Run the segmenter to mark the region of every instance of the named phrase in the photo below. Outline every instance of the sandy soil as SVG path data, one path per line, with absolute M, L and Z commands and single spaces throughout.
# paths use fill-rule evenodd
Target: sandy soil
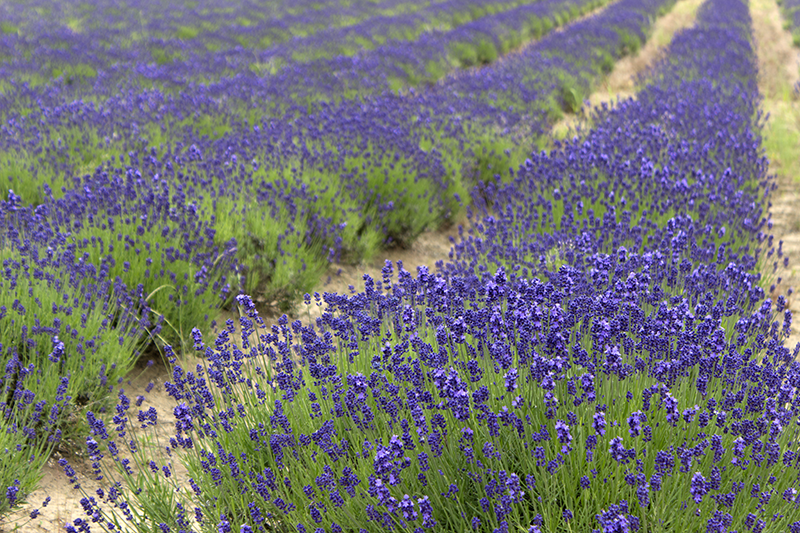
M 792 44 L 791 34 L 783 29 L 781 13 L 775 0 L 751 0 L 754 34 L 759 64 L 759 89 L 764 97 L 763 108 L 773 116 L 765 130 L 765 138 L 774 142 L 774 136 L 788 136 L 796 144 L 800 139 L 800 105 L 792 89 L 800 79 L 800 52 Z M 782 279 L 772 297 L 787 293 L 789 288 L 800 289 L 800 226 L 800 175 L 796 175 L 797 161 L 785 161 L 786 155 L 773 151 L 768 151 L 771 171 L 777 173 L 778 190 L 773 193 L 771 213 L 775 242 L 783 241 L 782 252 L 790 257 L 789 268 L 783 268 L 781 258 L 778 272 L 772 277 Z M 794 317 L 791 333 L 786 345 L 793 348 L 800 340 L 800 299 L 795 292 L 789 299 L 789 307 Z M 766 142 L 768 147 L 774 143 Z
M 679 0 L 668 13 L 654 23 L 648 39 L 637 53 L 623 58 L 618 61 L 611 72 L 588 98 L 590 109 L 605 103 L 612 103 L 620 99 L 635 97 L 635 84 L 637 76 L 645 71 L 664 55 L 665 50 L 675 33 L 693 24 L 698 7 L 702 4 L 704 0 Z M 552 129 L 553 137 L 564 138 L 578 127 L 585 127 L 586 121 L 578 114 L 566 114 Z
M 61 451 L 52 458 L 44 471 L 40 488 L 28 498 L 30 503 L 0 522 L 0 532 L 17 531 L 40 533 L 62 530 L 66 522 L 83 515 L 79 501 L 83 496 L 71 488 L 57 461 L 63 454 L 80 474 L 80 480 L 86 492 L 92 495 L 100 484 L 91 480 L 91 469 L 87 459 L 68 451 Z M 765 108 L 779 110 L 796 106 L 795 101 L 786 103 L 786 83 L 790 88 L 798 79 L 798 53 L 791 45 L 791 37 L 782 29 L 780 15 L 773 0 L 753 0 L 754 21 L 762 78 L 762 91 L 766 95 Z M 414 274 L 421 264 L 433 269 L 437 261 L 447 261 L 453 239 L 457 238 L 458 230 L 457 226 L 445 231 L 424 233 L 409 249 L 384 251 L 374 261 L 353 266 L 334 265 L 320 280 L 319 292 L 349 293 L 351 286 L 357 290 L 363 288 L 363 274 L 367 273 L 376 280 L 380 279 L 384 260 L 403 261 L 404 268 Z M 634 78 L 660 58 L 674 33 L 692 23 L 701 0 L 679 0 L 671 12 L 656 22 L 649 40 L 636 55 L 621 60 L 599 89 L 589 99 L 592 105 L 615 100 L 619 94 L 622 98 L 634 95 Z M 153 453 L 161 449 L 172 427 L 172 413 L 175 403 L 165 392 L 163 383 L 170 379 L 168 371 L 161 363 L 150 367 L 143 367 L 132 373 L 125 389 L 131 399 L 141 394 L 147 398 L 139 409 L 145 411 L 152 405 L 159 413 L 159 444 L 154 442 Z M 800 257 L 800 211 L 791 208 L 800 204 L 797 182 L 793 182 L 790 176 L 782 175 L 778 164 L 780 187 L 772 206 L 773 231 L 778 239 L 784 239 L 783 249 L 794 258 Z M 795 270 L 790 267 L 789 272 L 782 272 L 783 280 L 780 287 L 800 286 Z M 564 134 L 578 123 L 576 117 L 569 117 L 554 128 L 554 135 Z M 53 499 L 48 507 L 41 510 L 41 515 L 32 521 L 27 518 L 32 509 L 38 508 L 48 495 Z M 318 312 L 314 306 L 306 311 L 301 304 L 296 317 L 304 321 L 315 316 Z M 791 345 L 800 340 L 799 325 L 796 321 L 792 332 Z M 179 483 L 185 482 L 186 474 L 178 469 L 176 476 Z M 792 310 L 797 313 L 797 298 L 791 298 Z M 151 382 L 154 388 L 148 393 L 144 391 Z M 266 315 L 265 319 L 270 322 L 278 317 Z M 134 419 L 137 408 L 129 410 Z M 222 314 L 221 321 L 233 315 Z

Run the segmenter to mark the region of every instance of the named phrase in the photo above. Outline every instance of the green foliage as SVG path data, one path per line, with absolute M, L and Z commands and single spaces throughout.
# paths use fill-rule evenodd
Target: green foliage
M 511 149 L 515 147 L 513 142 L 499 136 L 486 134 L 475 143 L 474 160 L 470 174 L 470 185 L 484 186 L 490 183 L 498 183 L 508 176 L 508 170 L 514 166 L 511 156 Z
M 533 15 L 530 15 L 527 22 L 526 27 L 529 37 L 533 39 L 538 39 L 542 37 L 545 32 L 545 24 L 543 20 Z
M 29 155 L 23 149 L 0 152 L 0 191 L 6 192 L 10 189 L 23 199 L 24 203 L 35 204 L 39 204 L 43 199 L 43 193 L 41 189 L 41 184 L 37 179 L 35 171 L 33 170 L 31 161 L 27 159 Z
M 49 149 L 55 154 L 43 161 L 26 150 L 20 149 L 0 154 L 0 190 L 7 191 L 12 188 L 25 204 L 38 205 L 46 201 L 42 188 L 45 184 L 49 185 L 54 198 L 60 198 L 63 194 L 63 190 L 70 189 L 75 185 L 75 176 L 89 174 L 109 156 L 109 152 L 120 149 L 118 143 L 100 139 L 96 130 L 68 126 L 60 129 L 58 138 L 51 139 Z
M 262 77 L 276 74 L 282 67 L 282 62 L 276 59 L 272 59 L 267 62 L 259 62 L 251 63 L 249 67 L 250 70 L 257 75 Z
M 182 58 L 180 52 L 176 51 L 168 51 L 162 48 L 152 47 L 154 48 L 150 48 L 150 53 L 152 57 L 154 62 L 158 65 L 165 65 L 170 64 L 176 60 Z
M 613 70 L 616 62 L 615 58 L 607 51 L 603 51 L 600 55 L 599 62 L 598 62 L 600 70 L 604 75 L 610 74 Z
M 164 239 L 160 227 L 148 229 L 134 240 L 136 248 L 148 242 L 151 253 L 132 253 L 127 245 L 118 244 L 109 255 L 101 243 L 114 243 L 118 234 L 136 235 L 137 220 L 130 223 L 119 221 L 116 231 L 91 225 L 76 232 L 76 240 L 82 241 L 92 264 L 108 264 L 110 279 L 120 278 L 130 290 L 134 290 L 139 284 L 143 284 L 143 295 L 153 315 L 153 323 L 163 318 L 164 326 L 158 336 L 162 344 L 170 344 L 183 348 L 188 342 L 191 329 L 208 323 L 218 310 L 221 302 L 206 291 L 199 295 L 195 294 L 197 287 L 195 276 L 200 269 L 187 260 L 169 260 L 169 251 L 182 249 L 182 236 L 174 233 Z M 158 258 L 153 262 L 152 254 Z
M 450 56 L 454 59 L 456 64 L 462 68 L 466 68 L 474 66 L 478 64 L 478 54 L 476 48 L 472 43 L 464 42 L 451 43 L 450 50 Z
M 4 457 L 0 464 L 0 487 L 6 490 L 11 487 L 15 487 L 14 502 L 8 500 L 7 491 L 0 500 L 0 518 L 4 517 L 11 511 L 25 504 L 28 495 L 36 489 L 43 475 L 42 471 L 53 448 L 53 443 L 49 443 L 44 439 L 31 439 L 25 436 L 20 429 L 26 426 L 29 421 L 17 415 L 9 421 L 0 416 L 0 450 L 3 450 Z
M 194 130 L 199 137 L 208 137 L 214 140 L 222 138 L 232 130 L 231 125 L 227 122 L 227 117 L 223 117 L 207 114 L 199 114 L 199 115 L 188 118 L 179 123 L 179 127 L 188 127 Z
M 564 111 L 568 113 L 577 113 L 583 106 L 584 95 L 581 86 L 574 77 L 567 75 L 562 75 L 559 84 L 559 97 Z
M 617 30 L 620 36 L 620 45 L 617 53 L 619 57 L 635 54 L 640 49 L 642 42 L 638 35 L 625 30 Z
M 63 77 L 64 82 L 68 85 L 70 85 L 76 82 L 83 83 L 97 76 L 97 72 L 95 68 L 86 64 L 67 64 L 51 70 L 52 77 L 55 78 Z
M 367 50 L 371 50 L 375 48 L 375 43 L 371 40 L 365 37 L 360 36 L 356 36 L 353 40 L 357 47 L 356 51 Z
M 188 40 L 196 38 L 200 34 L 200 30 L 197 28 L 189 26 L 181 25 L 175 31 L 175 37 L 182 40 Z
M 549 33 L 553 28 L 557 26 L 556 21 L 548 17 L 541 18 L 542 25 L 542 31 L 543 29 L 542 35 Z
M 317 283 L 328 262 L 320 241 L 305 232 L 306 222 L 291 217 L 286 206 L 279 206 L 277 210 L 269 210 L 248 199 L 251 191 L 244 191 L 238 200 L 225 196 L 219 198 L 208 208 L 213 209 L 215 219 L 216 240 L 221 244 L 233 238 L 237 241 L 237 258 L 240 264 L 239 289 L 251 294 L 257 294 L 268 302 L 275 302 L 278 309 L 287 312 L 302 294 L 311 290 Z M 279 254 L 279 246 L 286 251 Z
M 58 428 L 70 433 L 78 428 L 65 424 L 68 418 L 87 405 L 103 406 L 109 392 L 132 367 L 145 330 L 140 318 L 141 307 L 122 294 L 118 294 L 107 280 L 88 277 L 80 280 L 64 271 L 66 263 L 75 260 L 73 247 L 66 245 L 63 249 L 51 250 L 52 261 L 33 263 L 30 249 L 24 252 L 8 246 L 0 251 L 5 271 L 0 283 L 0 306 L 4 315 L 0 320 L 0 336 L 3 340 L 3 351 L 0 355 L 0 364 L 6 371 L 5 379 L 0 380 L 0 405 L 13 406 L 18 416 L 25 418 L 33 413 L 33 404 L 20 404 L 18 390 L 28 390 L 35 396 L 35 402 L 44 401 L 47 409 L 34 429 L 40 433 L 34 440 L 38 441 L 52 435 Z M 61 393 L 63 399 L 58 399 L 59 387 L 66 376 L 68 385 Z M 55 409 L 55 419 L 50 423 L 46 414 Z
M 497 60 L 498 56 L 498 51 L 496 46 L 492 40 L 488 38 L 482 38 L 475 43 L 469 42 L 455 42 L 450 45 L 449 55 L 453 63 L 459 67 L 466 68 L 482 64 L 488 64 Z
M 568 20 L 573 20 L 577 18 L 581 15 L 581 12 L 580 8 L 576 5 L 570 5 L 567 10 L 568 16 Z
M 425 73 L 427 82 L 432 84 L 439 80 L 444 78 L 449 71 L 448 66 L 444 61 L 436 61 L 430 60 L 426 65 L 426 69 Z
M 476 53 L 477 61 L 482 64 L 488 64 L 497 60 L 498 56 L 498 52 L 494 43 L 489 39 L 482 39 L 478 41 L 476 48 Z
M 522 33 L 514 31 L 510 31 L 504 35 L 500 39 L 500 51 L 502 54 L 506 54 L 512 50 L 517 48 L 521 46 L 524 41 L 524 37 Z
M 486 15 L 486 10 L 481 7 L 482 6 L 476 5 L 472 5 L 469 10 L 469 15 L 472 20 L 478 20 Z
M 19 28 L 6 21 L 2 21 L 4 22 L 0 22 L 0 33 L 5 35 L 14 34 L 18 32 Z

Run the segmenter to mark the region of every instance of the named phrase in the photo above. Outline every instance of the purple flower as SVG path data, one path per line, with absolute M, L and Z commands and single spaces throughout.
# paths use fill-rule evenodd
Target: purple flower
M 622 437 L 616 437 L 610 441 L 609 446 L 609 452 L 614 460 L 621 464 L 627 464 L 630 460 L 630 456 L 629 451 L 624 448 L 622 444 Z
M 517 388 L 517 380 L 518 374 L 516 369 L 512 368 L 502 377 L 504 377 L 506 390 L 509 392 L 514 392 Z
M 411 521 L 416 520 L 418 515 L 414 508 L 414 502 L 407 493 L 403 498 L 399 505 L 402 512 L 403 516 L 406 521 Z
M 555 426 L 559 441 L 562 443 L 562 453 L 567 453 L 571 449 L 569 445 L 571 443 L 572 437 L 569 430 L 569 426 L 561 420 L 557 420 Z
M 704 495 L 708 493 L 709 489 L 709 484 L 700 472 L 696 472 L 692 478 L 691 483 L 691 487 L 690 491 L 693 496 L 695 503 L 701 503 Z
M 433 518 L 433 510 L 431 505 L 427 496 L 423 496 L 423 497 L 416 500 L 420 508 L 423 520 L 423 527 L 427 529 L 433 528 L 438 522 Z
M 6 494 L 6 498 L 8 502 L 9 507 L 14 507 L 17 499 L 17 495 L 19 491 L 19 487 L 20 483 L 19 479 L 15 479 L 12 485 L 7 488 Z
M 640 434 L 641 430 L 641 423 L 647 420 L 646 415 L 640 411 L 636 411 L 628 418 L 629 432 L 631 437 L 634 438 Z
M 601 436 L 605 435 L 606 422 L 605 419 L 604 412 L 600 411 L 593 414 L 593 427 L 597 434 Z

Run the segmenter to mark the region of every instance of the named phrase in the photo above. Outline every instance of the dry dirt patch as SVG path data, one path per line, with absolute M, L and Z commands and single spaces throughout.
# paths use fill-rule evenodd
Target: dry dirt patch
M 604 103 L 613 104 L 620 99 L 635 98 L 636 79 L 665 55 L 666 49 L 675 33 L 694 24 L 697 10 L 704 0 L 679 0 L 668 13 L 661 17 L 653 24 L 651 32 L 647 40 L 637 53 L 622 58 L 616 62 L 612 72 L 601 81 L 596 89 L 588 98 L 591 109 Z M 563 117 L 552 129 L 553 137 L 563 138 L 580 126 L 585 126 L 585 120 L 580 115 L 570 114 Z
M 775 0 L 750 0 L 754 36 L 759 69 L 759 90 L 764 98 L 763 109 L 771 115 L 764 131 L 764 145 L 770 161 L 770 171 L 777 174 L 778 189 L 774 192 L 770 212 L 776 244 L 782 240 L 782 254 L 790 257 L 788 268 L 783 268 L 782 257 L 772 257 L 768 262 L 766 275 L 773 278 L 773 283 L 780 282 L 771 296 L 786 294 L 791 287 L 796 292 L 800 287 L 800 229 L 800 126 L 800 105 L 792 89 L 800 78 L 800 55 L 792 43 L 792 35 L 783 28 L 782 16 Z M 792 349 L 800 340 L 800 300 L 794 291 L 789 298 L 789 307 L 794 317 L 790 336 L 786 345 Z M 774 275 L 772 265 L 776 260 L 780 266 Z

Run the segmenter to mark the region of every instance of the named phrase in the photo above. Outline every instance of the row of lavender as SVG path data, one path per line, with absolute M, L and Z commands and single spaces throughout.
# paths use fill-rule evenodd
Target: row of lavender
M 505 77 L 500 86 L 509 96 L 525 102 L 554 95 L 565 74 L 576 75 L 587 85 L 600 73 L 604 58 L 619 55 L 625 34 L 640 38 L 664 1 L 625 0 L 598 16 L 542 41 L 508 66 L 503 64 L 453 80 L 454 88 L 471 76 L 488 78 L 468 99 L 441 86 L 427 95 L 408 97 L 388 94 L 355 102 L 318 104 L 280 120 L 243 121 L 203 87 L 175 98 L 156 91 L 120 93 L 99 104 L 90 99 L 65 104 L 57 89 L 27 90 L 30 110 L 12 116 L 2 125 L 5 165 L 12 168 L 11 192 L 2 206 L 2 299 L 0 309 L 5 374 L 2 378 L 3 432 L 10 454 L 0 467 L 10 486 L 0 514 L 19 503 L 35 484 L 37 473 L 63 431 L 78 432 L 78 426 L 65 423 L 76 410 L 90 404 L 101 413 L 105 395 L 117 388 L 140 351 L 168 343 L 183 344 L 193 326 L 203 327 L 238 290 L 258 291 L 263 296 L 291 302 L 296 291 L 311 286 L 332 258 L 364 256 L 389 237 L 409 238 L 458 207 L 452 193 L 465 191 L 453 175 L 461 170 L 463 152 L 475 144 L 479 120 L 489 126 L 509 112 L 490 81 Z M 93 174 L 73 178 L 76 168 L 103 159 Z M 200 135 L 207 125 L 221 124 L 226 129 L 217 139 Z M 566 58 L 562 49 L 566 44 L 576 50 Z M 458 106 L 459 118 L 448 112 Z
M 425 41 L 421 48 L 438 63 L 468 62 L 463 53 L 470 50 L 475 54 L 475 42 L 484 41 L 504 51 L 532 37 L 537 37 L 581 14 L 587 1 L 547 2 L 545 8 L 532 0 L 494 0 L 488 3 L 469 0 L 449 0 L 443 3 L 415 6 L 382 4 L 383 15 L 368 17 L 357 24 L 329 27 L 330 13 L 310 10 L 302 14 L 307 26 L 319 30 L 265 47 L 263 43 L 267 30 L 258 25 L 243 28 L 241 15 L 226 25 L 194 22 L 197 12 L 179 12 L 185 20 L 164 19 L 153 13 L 145 24 L 140 10 L 112 8 L 120 14 L 110 16 L 101 8 L 82 17 L 80 32 L 63 24 L 76 20 L 61 13 L 63 8 L 47 6 L 52 16 L 36 18 L 0 39 L 1 72 L 13 81 L 7 89 L 26 82 L 32 85 L 53 85 L 77 97 L 81 95 L 81 86 L 90 86 L 93 94 L 107 94 L 121 84 L 137 87 L 152 85 L 172 91 L 182 90 L 188 83 L 204 83 L 237 76 L 259 77 L 273 73 L 285 64 L 312 63 L 306 69 L 328 71 L 338 69 L 342 57 L 382 54 L 407 46 L 420 46 L 417 41 Z M 339 16 L 348 21 L 347 8 L 339 7 Z M 241 2 L 239 9 L 253 7 Z
M 408 239 L 446 217 L 457 206 L 451 193 L 464 190 L 454 175 L 461 171 L 461 155 L 474 141 L 475 133 L 446 110 L 456 110 L 472 122 L 505 119 L 505 101 L 488 99 L 498 78 L 516 103 L 551 99 L 564 74 L 579 75 L 586 85 L 600 72 L 596 56 L 617 54 L 623 31 L 640 35 L 662 2 L 627 1 L 544 42 L 512 61 L 455 80 L 424 96 L 407 99 L 392 94 L 366 101 L 314 106 L 311 113 L 252 126 L 238 121 L 209 95 L 189 94 L 178 100 L 156 92 L 109 99 L 102 107 L 84 101 L 38 111 L 11 120 L 3 128 L 9 162 L 18 162 L 20 155 L 36 154 L 42 166 L 20 167 L 4 217 L 25 237 L 44 249 L 59 250 L 66 235 L 89 263 L 113 280 L 119 276 L 130 289 L 137 286 L 174 340 L 184 338 L 188 327 L 201 324 L 206 314 L 212 314 L 223 297 L 240 288 L 291 301 L 290 287 L 298 291 L 313 284 L 330 259 L 347 255 L 357 258 L 373 252 L 384 239 Z M 97 168 L 94 174 L 47 185 L 47 177 L 70 175 L 92 150 L 126 154 Z M 219 139 L 197 138 L 197 124 L 207 119 L 225 124 L 228 132 Z M 223 270 L 233 254 L 241 266 L 234 274 Z M 8 234 L 8 247 L 25 249 L 14 234 Z M 164 119 L 167 115 L 185 120 L 184 129 Z M 543 130 L 548 117 L 542 113 L 533 123 Z M 54 145 L 41 151 L 41 139 L 51 139 Z M 563 58 L 565 45 L 576 52 Z M 465 86 L 466 79 L 484 80 Z M 71 130 L 73 138 L 58 135 Z M 24 208 L 31 201 L 40 208 Z M 524 116 L 517 110 L 514 122 Z
M 764 267 L 782 258 L 781 246 L 772 242 L 766 208 L 773 185 L 761 149 L 755 62 L 746 3 L 736 0 L 709 0 L 699 10 L 696 28 L 677 34 L 665 59 L 652 72 L 636 99 L 596 112 L 592 130 L 548 153 L 534 154 L 508 184 L 490 192 L 491 207 L 476 206 L 476 230 L 455 249 L 452 263 L 435 276 L 422 267 L 416 276 L 387 262 L 381 282 L 368 279 L 359 295 L 314 294 L 314 301 L 326 310 L 314 325 L 284 320 L 266 331 L 249 296 L 240 296 L 242 343 L 235 342 L 233 320 L 209 347 L 195 330 L 193 342 L 206 361 L 188 372 L 176 364 L 168 389 L 177 402 L 175 433 L 162 463 L 138 442 L 127 443 L 128 400 L 121 394 L 113 431 L 91 415 L 87 450 L 99 473 L 104 455 L 119 465 L 106 490 L 87 495 L 82 504 L 94 527 L 156 531 L 267 531 L 283 525 L 301 532 L 382 531 L 707 531 L 800 531 L 800 456 L 797 452 L 800 366 L 783 343 L 792 321 L 783 297 L 765 299 Z M 188 488 L 176 482 L 171 465 L 179 461 L 189 470 Z M 90 529 L 89 520 L 78 518 L 67 530 Z M 140 413 L 139 420 L 151 426 L 157 417 Z M 61 462 L 74 483 L 75 471 Z
M 138 2 L 128 5 L 111 2 L 80 4 L 45 1 L 25 4 L 26 9 L 15 9 L 10 5 L 2 5 L 3 58 L 10 61 L 14 74 L 43 72 L 27 55 L 37 55 L 39 65 L 55 62 L 61 66 L 82 64 L 94 70 L 107 68 L 113 63 L 122 61 L 132 64 L 169 61 L 176 57 L 201 56 L 238 47 L 259 50 L 321 31 L 343 31 L 399 14 L 401 28 L 411 32 L 419 26 L 458 23 L 504 7 L 505 3 L 495 3 L 482 10 L 474 3 L 456 3 L 440 0 L 410 4 L 395 0 L 342 2 L 336 0 L 327 2 L 271 2 L 265 5 L 254 2 L 220 2 L 207 6 L 190 1 L 172 10 L 160 2 Z M 55 48 L 69 52 L 59 56 Z

